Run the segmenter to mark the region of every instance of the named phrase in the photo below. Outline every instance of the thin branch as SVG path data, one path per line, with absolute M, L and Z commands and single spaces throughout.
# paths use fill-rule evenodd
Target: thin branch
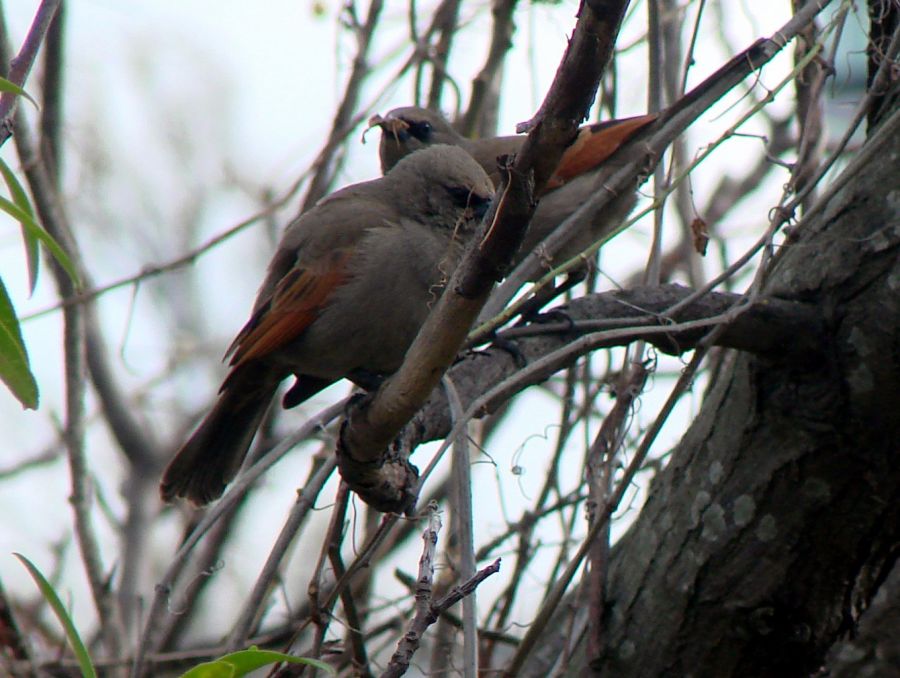
M 447 60 L 458 26 L 458 19 L 460 0 L 443 0 L 435 11 L 433 23 L 434 28 L 438 35 L 438 39 L 430 54 L 433 72 L 428 98 L 428 108 L 435 110 L 440 110 L 441 100 L 444 84 L 447 78 Z
M 135 285 L 165 273 L 172 272 L 190 265 L 225 241 L 256 223 L 271 216 L 289 202 L 308 178 L 308 171 L 303 173 L 283 195 L 269 204 L 263 209 L 232 226 L 176 258 L 163 263 L 146 265 L 138 272 L 99 286 L 92 286 L 83 280 L 85 289 L 80 290 L 70 298 L 22 317 L 24 322 L 47 315 L 68 305 L 85 303 L 116 289 Z
M 9 70 L 3 74 L 8 80 L 19 87 L 23 86 L 31 70 L 40 47 L 43 42 L 62 0 L 43 0 L 39 6 L 19 53 L 9 61 Z M 12 133 L 14 122 L 13 118 L 16 111 L 20 96 L 11 92 L 5 92 L 0 97 L 0 147 L 6 142 Z M 2 33 L 4 42 L 8 40 L 5 19 L 3 19 Z M 8 56 L 4 53 L 2 61 L 5 65 Z
M 636 473 L 640 470 L 652 444 L 675 405 L 692 381 L 705 353 L 705 348 L 696 353 L 675 384 L 668 398 L 653 423 L 644 436 L 630 463 L 619 482 L 615 492 L 598 515 L 578 550 L 561 576 L 555 580 L 552 593 L 545 601 L 526 632 L 514 656 L 502 674 L 511 678 L 519 673 L 556 610 L 575 574 L 582 564 L 592 545 L 618 508 Z M 716 334 L 722 331 L 721 327 L 715 329 L 708 335 L 707 340 L 714 339 Z
M 33 668 L 33 657 L 28 636 L 22 633 L 12 603 L 0 581 L 0 668 L 9 668 L 10 662 L 15 661 L 20 661 L 29 665 L 29 670 L 23 671 L 21 675 L 36 676 L 37 672 Z
M 84 408 L 86 362 L 85 358 L 86 324 L 89 320 L 80 307 L 70 306 L 64 314 L 64 335 L 66 402 L 66 420 L 64 438 L 68 454 L 72 495 L 70 499 L 75 517 L 75 531 L 107 650 L 114 656 L 118 653 L 124 633 L 102 560 L 99 540 L 92 526 L 91 506 L 93 490 L 84 450 Z M 85 275 L 85 270 L 62 206 L 58 200 L 53 181 L 40 159 L 31 133 L 20 108 L 14 115 L 14 140 L 40 218 L 49 232 L 70 257 L 80 275 Z M 76 287 L 66 271 L 53 260 L 51 267 L 60 296 L 66 298 L 73 294 Z
M 63 81 L 65 76 L 64 61 L 66 30 L 65 32 L 66 4 L 60 4 L 48 30 L 44 52 L 40 120 L 40 134 L 42 154 L 58 184 L 61 173 L 62 157 Z
M 613 472 L 618 454 L 624 440 L 628 415 L 644 388 L 649 372 L 644 364 L 633 364 L 631 369 L 622 373 L 614 406 L 604 420 L 589 451 L 587 463 L 590 497 L 588 503 L 588 524 L 592 525 L 597 519 L 596 511 L 608 504 L 613 487 Z M 606 582 L 608 574 L 610 543 L 609 520 L 607 525 L 592 543 L 588 554 L 589 570 L 587 581 L 588 625 L 586 649 L 589 660 L 602 655 L 605 646 L 606 592 Z
M 649 0 L 647 5 L 648 13 L 648 112 L 656 113 L 662 109 L 664 104 L 663 87 L 664 37 L 661 17 L 663 0 Z M 649 285 L 657 285 L 660 281 L 660 264 L 662 253 L 662 231 L 665 200 L 668 195 L 665 184 L 665 172 L 662 164 L 657 163 L 653 173 L 653 184 L 654 202 L 652 238 L 643 282 Z
M 0 468 L 0 481 L 5 480 L 55 462 L 62 456 L 63 451 L 58 442 L 53 444 L 45 450 L 25 459 L 19 461 L 6 467 Z
M 473 498 L 470 451 L 468 441 L 468 430 L 464 427 L 453 443 L 452 472 L 454 477 L 455 495 L 453 504 L 454 514 L 454 524 L 459 555 L 459 575 L 466 580 L 474 576 L 476 567 L 474 548 Z M 478 643 L 476 598 L 474 592 L 463 600 L 463 675 L 467 678 L 476 678 L 478 667 Z M 464 414 L 457 390 L 450 377 L 445 375 L 443 379 L 444 388 L 447 395 L 452 417 L 457 418 Z
M 733 58 L 663 113 L 652 126 L 647 138 L 630 142 L 642 150 L 640 156 L 616 171 L 604 185 L 604 190 L 582 206 L 542 242 L 540 246 L 526 256 L 496 291 L 481 313 L 479 320 L 482 324 L 495 317 L 491 324 L 478 327 L 476 333 L 489 331 L 514 315 L 517 306 L 526 303 L 524 298 L 510 307 L 506 306 L 522 287 L 543 270 L 542 253 L 555 254 L 575 233 L 584 228 L 585 220 L 598 214 L 620 196 L 633 192 L 640 183 L 639 177 L 652 167 L 668 145 L 713 104 L 757 69 L 777 55 L 800 30 L 829 4 L 831 0 L 819 0 L 809 3 L 770 37 L 758 40 Z M 610 232 L 583 253 L 549 272 L 534 285 L 535 290 L 548 284 L 557 276 L 581 265 L 584 257 L 590 257 L 603 244 L 655 207 L 655 203 L 622 225 L 615 224 Z M 685 171 L 684 176 L 739 126 L 740 122 L 708 148 Z M 761 104 L 752 109 L 745 119 L 761 108 Z M 680 182 L 676 181 L 667 188 L 672 191 Z
M 132 667 L 132 676 L 142 676 L 147 654 L 156 650 L 160 640 L 157 631 L 160 616 L 165 612 L 167 603 L 175 583 L 192 551 L 203 536 L 222 516 L 227 514 L 240 501 L 259 477 L 301 441 L 308 438 L 342 412 L 346 406 L 347 398 L 321 411 L 305 422 L 303 426 L 240 474 L 222 497 L 206 514 L 191 534 L 179 547 L 163 576 L 155 586 L 155 592 L 144 623 L 144 627 Z
M 482 122 L 492 107 L 491 102 L 497 98 L 490 93 L 497 88 L 504 59 L 512 46 L 512 36 L 515 28 L 513 17 L 518 0 L 493 0 L 491 8 L 492 18 L 492 27 L 491 40 L 486 59 L 484 64 L 472 82 L 470 102 L 460 126 L 460 132 L 467 137 L 483 136 L 476 133 L 484 131 Z
M 189 627 L 197 611 L 197 603 L 203 593 L 215 579 L 214 575 L 221 569 L 222 553 L 224 548 L 233 534 L 235 522 L 241 510 L 246 507 L 247 501 L 233 504 L 209 530 L 204 540 L 192 552 L 190 561 L 185 561 L 183 570 L 179 575 L 180 581 L 184 583 L 179 592 L 178 613 L 172 614 L 162 619 L 156 630 L 158 652 L 171 648 Z M 193 532 L 204 516 L 202 512 L 191 512 L 181 533 L 183 539 L 188 538 Z M 155 474 L 152 479 L 155 487 L 157 479 Z
M 429 506 L 429 523 L 422 535 L 423 549 L 420 558 L 415 590 L 415 616 L 407 631 L 401 639 L 386 669 L 382 674 L 382 678 L 395 678 L 404 674 L 409 667 L 412 657 L 418 648 L 425 630 L 438 619 L 437 615 L 432 617 L 432 592 L 438 534 L 442 526 L 437 506 Z
M 813 60 L 806 64 L 796 79 L 795 86 L 797 101 L 797 116 L 800 129 L 800 136 L 795 167 L 791 177 L 795 190 L 803 190 L 821 159 L 826 137 L 823 98 L 825 79 L 834 68 L 829 65 L 827 70 L 821 60 Z M 795 50 L 795 59 L 801 60 L 806 52 L 818 41 L 818 28 L 814 20 L 803 29 Z M 816 200 L 814 191 L 809 191 L 803 207 L 804 211 L 814 204 Z M 808 0 L 792 0 L 794 12 Z M 840 28 L 834 43 L 835 49 L 840 40 Z
M 332 609 L 338 598 L 342 597 L 345 589 L 337 590 L 337 596 L 324 596 L 326 602 L 322 602 L 323 595 L 328 589 L 327 581 L 339 578 L 346 570 L 341 563 L 340 573 L 332 568 L 332 577 L 326 576 L 326 565 L 333 560 L 332 556 L 342 543 L 346 524 L 346 514 L 349 504 L 350 491 L 346 483 L 341 481 L 338 485 L 328 527 L 322 541 L 318 559 L 308 586 L 310 620 L 315 627 L 314 641 L 310 656 L 317 659 L 321 657 L 326 634 L 333 616 Z
M 346 619 L 346 631 L 348 639 L 346 644 L 349 648 L 350 660 L 354 677 L 369 678 L 373 675 L 369 667 L 369 662 L 363 629 L 363 618 L 359 611 L 357 600 L 353 590 L 347 586 L 340 594 L 341 603 Z M 337 577 L 342 576 L 346 570 L 339 549 L 332 549 L 330 556 L 333 570 Z
M 291 545 L 296 538 L 315 504 L 322 489 L 337 465 L 331 456 L 317 455 L 306 481 L 298 494 L 297 499 L 289 514 L 246 601 L 226 641 L 227 647 L 236 650 L 246 645 L 247 638 L 255 629 L 263 612 L 266 600 L 271 591 L 274 580 Z
M 79 316 L 79 324 L 83 324 L 88 369 L 107 416 L 107 420 L 123 454 L 134 466 L 144 469 L 154 466 L 158 455 L 149 433 L 139 425 L 113 377 L 107 361 L 95 308 L 89 305 Z M 84 263 L 72 226 L 68 219 L 51 167 L 45 162 L 20 109 L 14 115 L 16 146 L 40 219 L 47 230 L 67 253 L 76 271 L 81 285 L 90 286 L 90 274 Z M 62 303 L 72 307 L 71 300 L 78 292 L 75 285 L 52 263 L 58 283 Z M 9 47 L 4 43 L 1 51 L 4 59 Z M 5 25 L 0 32 L 5 36 Z
M 337 154 L 348 134 L 359 122 L 352 119 L 357 108 L 362 86 L 371 71 L 368 56 L 374 33 L 378 25 L 378 20 L 383 7 L 383 0 L 371 0 L 365 24 L 355 28 L 357 47 L 350 75 L 344 89 L 344 94 L 334 116 L 330 134 L 314 165 L 314 173 L 303 202 L 302 212 L 309 209 L 330 190 L 340 166 Z
M 736 317 L 731 317 L 731 309 L 742 300 L 740 295 L 728 293 L 707 294 L 682 307 L 682 302 L 694 296 L 691 289 L 674 285 L 666 285 L 659 288 L 641 288 L 590 295 L 573 300 L 564 310 L 571 322 L 557 323 L 551 333 L 524 338 L 524 332 L 536 331 L 529 327 L 506 329 L 500 337 L 515 342 L 515 348 L 528 364 L 523 369 L 504 350 L 490 349 L 468 355 L 451 369 L 450 374 L 456 384 L 465 385 L 460 394 L 468 413 L 480 416 L 497 408 L 523 389 L 540 382 L 572 363 L 587 351 L 627 344 L 640 339 L 651 341 L 662 351 L 680 353 L 695 348 L 699 339 L 712 324 L 727 324 L 726 330 L 717 337 L 718 345 L 764 354 L 785 356 L 784 351 L 796 347 L 791 359 L 814 359 L 821 347 L 820 338 L 826 331 L 820 310 L 813 306 L 766 297 L 742 308 Z M 443 394 L 437 392 L 415 420 L 416 439 L 408 441 L 410 445 L 454 435 Z M 586 331 L 602 328 L 618 328 L 572 338 L 582 321 Z

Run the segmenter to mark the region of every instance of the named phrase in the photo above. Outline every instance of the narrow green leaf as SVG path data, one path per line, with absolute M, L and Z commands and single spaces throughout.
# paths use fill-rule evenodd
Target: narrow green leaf
M 34 219 L 34 213 L 26 192 L 9 166 L 0 157 L 0 170 L 10 192 L 13 202 L 23 211 Z M 22 224 L 22 232 L 25 245 L 29 277 L 29 292 L 33 293 L 36 285 L 39 269 L 39 243 L 36 237 L 30 234 L 26 227 Z
M 29 572 L 45 599 L 51 607 L 63 627 L 70 645 L 80 666 L 83 678 L 97 678 L 96 673 L 87 650 L 78 633 L 72 620 L 62 602 L 48 581 L 28 558 L 18 553 L 12 554 L 19 559 Z
M 313 659 L 293 656 L 274 651 L 260 650 L 255 646 L 251 648 L 225 655 L 215 660 L 198 665 L 183 674 L 181 678 L 240 678 L 262 667 L 280 662 L 309 665 L 327 672 L 333 676 L 337 675 L 333 667 L 321 661 Z
M 38 239 L 51 253 L 65 270 L 76 286 L 80 284 L 74 266 L 66 253 L 46 231 L 37 223 L 35 219 L 9 200 L 0 195 L 0 209 L 20 222 L 30 235 Z
M 19 322 L 13 306 L 2 279 L 0 279 L 0 378 L 26 409 L 37 409 L 39 398 L 37 383 L 31 371 L 26 348 L 22 336 Z
M 37 101 L 33 98 L 21 87 L 5 78 L 0 77 L 0 92 L 10 93 L 25 97 L 28 100 L 37 108 L 39 108 Z

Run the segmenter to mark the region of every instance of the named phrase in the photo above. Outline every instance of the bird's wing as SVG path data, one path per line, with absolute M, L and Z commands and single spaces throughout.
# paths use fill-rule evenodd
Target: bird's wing
M 231 364 L 236 367 L 248 361 L 262 357 L 298 338 L 303 332 L 318 316 L 320 311 L 328 302 L 335 290 L 345 283 L 349 275 L 348 263 L 354 253 L 354 248 L 342 248 L 331 251 L 312 265 L 293 265 L 277 283 L 270 297 L 259 305 L 251 318 L 238 335 L 226 353 L 226 357 L 231 356 Z
M 575 140 L 565 151 L 554 173 L 545 187 L 545 192 L 558 188 L 575 177 L 585 173 L 599 166 L 635 134 L 658 117 L 654 114 L 649 114 L 634 117 L 612 120 L 581 128 Z

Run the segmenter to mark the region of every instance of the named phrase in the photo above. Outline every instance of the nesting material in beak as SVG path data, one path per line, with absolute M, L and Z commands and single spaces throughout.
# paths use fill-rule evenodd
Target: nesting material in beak
M 363 140 L 366 133 L 375 126 L 381 127 L 383 133 L 390 135 L 397 142 L 404 141 L 408 136 L 408 132 L 409 124 L 402 119 L 389 116 L 383 117 L 379 114 L 374 114 L 368 121 L 368 126 L 363 133 Z

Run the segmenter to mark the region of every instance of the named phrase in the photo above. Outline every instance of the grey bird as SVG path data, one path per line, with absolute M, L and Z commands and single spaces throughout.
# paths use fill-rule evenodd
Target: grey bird
M 398 369 L 408 348 L 443 289 L 493 196 L 493 184 L 482 168 L 465 151 L 454 146 L 434 146 L 400 160 L 382 178 L 349 186 L 326 197 L 287 226 L 257 297 L 251 317 L 227 351 L 231 367 L 213 408 L 164 470 L 159 493 L 166 502 L 181 496 L 200 506 L 218 498 L 239 469 L 263 417 L 281 381 L 294 374 L 296 382 L 285 395 L 283 405 L 292 408 L 339 379 L 348 378 L 367 388 Z

